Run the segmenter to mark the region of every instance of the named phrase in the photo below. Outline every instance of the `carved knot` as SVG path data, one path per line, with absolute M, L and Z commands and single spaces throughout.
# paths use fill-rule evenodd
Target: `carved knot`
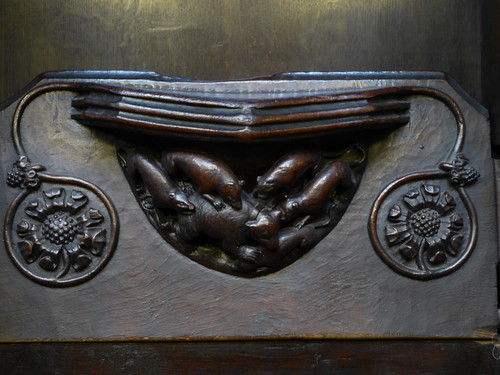
M 469 160 L 464 154 L 458 153 L 452 163 L 441 163 L 439 167 L 443 170 L 449 173 L 449 177 L 452 183 L 459 186 L 465 186 L 470 184 L 479 178 L 480 176 L 476 169 L 469 165 Z

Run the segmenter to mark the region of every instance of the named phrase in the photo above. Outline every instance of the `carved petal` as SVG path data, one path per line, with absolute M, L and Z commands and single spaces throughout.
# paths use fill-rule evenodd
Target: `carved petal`
M 448 192 L 444 192 L 442 196 L 440 207 L 442 212 L 440 214 L 444 214 L 454 209 L 456 205 L 455 199 Z
M 395 226 L 390 225 L 385 227 L 385 235 L 390 245 L 394 245 L 398 243 L 402 242 L 407 239 L 410 235 L 405 225 L 403 228 L 399 229 Z
M 438 195 L 440 191 L 440 187 L 436 185 L 430 185 L 424 184 L 423 186 L 424 192 L 430 195 L 434 196 Z
M 82 254 L 80 254 L 73 260 L 72 265 L 73 269 L 77 271 L 81 271 L 85 270 L 89 266 L 91 262 L 91 258 L 86 255 Z
M 65 203 L 66 190 L 58 188 L 54 188 L 43 192 L 47 209 L 49 212 L 53 212 L 54 207 L 55 208 L 60 208 L 64 207 Z
M 58 266 L 57 262 L 54 261 L 54 258 L 48 255 L 43 257 L 42 257 L 39 262 L 40 267 L 48 271 L 54 271 L 57 267 Z
M 33 200 L 29 202 L 28 203 L 25 209 L 25 213 L 29 216 L 36 219 L 40 221 L 44 220 L 45 205 L 41 204 L 39 200 Z
M 449 243 L 447 250 L 451 255 L 456 256 L 460 250 L 463 244 L 464 240 L 464 236 L 461 234 L 455 234 L 450 238 Z
M 30 228 L 30 224 L 27 221 L 23 220 L 21 222 L 17 224 L 17 226 L 16 230 L 19 236 L 27 233 L 28 232 Z
M 404 258 L 408 260 L 411 260 L 415 258 L 418 252 L 418 249 L 413 245 L 415 244 L 409 243 L 411 244 L 406 244 L 402 245 L 399 249 L 399 251 Z
M 388 219 L 391 221 L 396 221 L 400 218 L 402 214 L 402 210 L 400 206 L 396 204 L 390 209 L 390 210 L 388 214 Z
M 444 263 L 446 261 L 447 257 L 445 252 L 441 250 L 437 250 L 439 251 L 435 251 L 432 255 L 430 255 L 428 259 L 430 263 L 436 265 Z
M 86 224 L 89 226 L 96 225 L 102 222 L 104 219 L 102 215 L 97 209 L 91 208 L 90 208 L 88 212 L 89 219 L 90 223 Z
M 462 216 L 456 213 L 454 213 L 450 218 L 450 223 L 449 228 L 454 230 L 458 230 L 462 228 L 463 226 L 463 220 Z
M 101 229 L 96 233 L 92 236 L 92 246 L 90 250 L 94 255 L 99 256 L 101 255 L 103 250 L 106 245 L 106 231 L 105 229 Z
M 88 233 L 84 232 L 86 233 L 83 233 L 83 237 L 81 237 L 80 242 L 80 248 L 84 249 L 85 250 L 90 250 L 92 247 L 92 240 Z
M 54 188 L 49 190 L 44 191 L 44 195 L 49 199 L 54 199 L 63 195 L 63 190 L 58 188 Z
M 422 202 L 420 198 L 420 194 L 418 190 L 417 189 L 413 189 L 408 192 L 404 195 L 403 200 L 408 207 L 413 211 L 418 210 L 419 206 L 421 206 Z
M 22 240 L 17 243 L 20 252 L 23 257 L 27 263 L 31 263 L 34 261 L 33 252 L 33 243 L 29 241 L 26 240 Z
M 88 200 L 88 198 L 85 194 L 78 190 L 73 190 L 70 197 L 67 202 L 67 207 L 69 208 L 69 212 L 72 214 L 76 214 L 78 211 L 80 209 L 87 204 Z
M 419 195 L 419 194 L 418 190 L 414 189 L 409 191 L 405 194 L 405 198 L 406 197 L 410 199 L 416 199 Z

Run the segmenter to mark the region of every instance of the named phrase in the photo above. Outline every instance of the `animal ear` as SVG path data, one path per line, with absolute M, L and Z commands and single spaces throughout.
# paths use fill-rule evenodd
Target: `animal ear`
M 172 199 L 173 199 L 177 196 L 176 195 L 174 192 L 170 192 L 169 194 L 169 198 Z
M 258 226 L 258 222 L 256 221 L 247 221 L 245 224 L 246 227 L 250 229 L 256 228 Z
M 229 193 L 235 190 L 236 184 L 232 183 L 234 182 L 230 182 L 226 184 L 225 183 L 224 189 L 225 193 Z
M 262 179 L 262 176 L 258 176 L 257 175 L 256 180 L 259 184 Z

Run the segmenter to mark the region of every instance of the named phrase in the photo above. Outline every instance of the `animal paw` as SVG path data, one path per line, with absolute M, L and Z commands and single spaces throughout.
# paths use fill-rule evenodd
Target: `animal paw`
M 211 202 L 216 210 L 219 211 L 221 211 L 225 206 L 225 204 L 220 200 L 216 199 L 215 198 L 213 202 Z
M 225 207 L 225 203 L 221 200 L 214 197 L 208 194 L 203 194 L 203 197 L 217 210 L 215 211 L 220 211 Z
M 232 269 L 237 272 L 247 273 L 255 271 L 258 267 L 258 265 L 254 263 L 247 262 L 243 260 L 239 260 L 235 261 L 232 266 Z
M 255 263 L 253 264 L 258 263 L 262 255 L 262 253 L 260 249 L 251 247 L 244 246 L 239 249 L 238 259 L 246 262 Z

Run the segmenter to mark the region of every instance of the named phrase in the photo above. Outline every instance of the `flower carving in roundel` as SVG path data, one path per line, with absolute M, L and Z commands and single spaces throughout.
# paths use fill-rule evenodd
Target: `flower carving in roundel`
M 16 232 L 19 237 L 17 244 L 19 250 L 24 260 L 29 264 L 36 262 L 43 270 L 51 272 L 57 272 L 56 278 L 64 277 L 71 269 L 77 272 L 85 271 L 92 263 L 92 258 L 101 256 L 106 244 L 106 229 L 100 226 L 105 219 L 98 210 L 88 207 L 89 198 L 82 192 L 76 189 L 69 192 L 61 188 L 55 188 L 43 191 L 41 198 L 29 201 L 24 211 L 29 218 L 23 218 L 17 223 Z
M 394 204 L 388 213 L 388 223 L 385 227 L 385 236 L 390 246 L 398 246 L 397 250 L 406 261 L 415 261 L 418 268 L 424 271 L 430 266 L 438 266 L 444 264 L 450 257 L 456 257 L 461 250 L 464 240 L 464 236 L 461 232 L 464 225 L 463 217 L 456 211 L 456 201 L 450 193 L 440 191 L 440 186 L 429 184 L 423 184 L 420 188 L 416 188 L 409 191 L 402 198 L 403 204 Z

